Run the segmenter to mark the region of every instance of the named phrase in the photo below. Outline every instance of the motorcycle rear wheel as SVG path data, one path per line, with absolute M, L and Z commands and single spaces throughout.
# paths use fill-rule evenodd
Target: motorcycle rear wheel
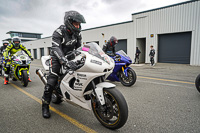
M 126 122 L 128 118 L 128 107 L 126 102 L 122 94 L 115 88 L 107 88 L 103 90 L 103 92 L 105 100 L 105 105 L 102 106 L 98 104 L 96 97 L 93 97 L 91 101 L 93 112 L 95 116 L 101 124 L 107 128 L 114 130 L 122 127 Z
M 2 66 L 0 66 L 0 77 L 2 74 L 2 70 L 3 72 Z
M 195 81 L 195 85 L 198 91 L 200 92 L 200 74 L 199 74 L 196 79 Z
M 28 75 L 26 70 L 23 70 L 22 73 L 21 83 L 25 88 L 28 84 Z
M 135 84 L 137 78 L 136 74 L 134 70 L 130 68 L 130 69 L 127 70 L 128 77 L 125 77 L 125 76 L 122 71 L 120 72 L 119 77 L 121 84 L 125 86 L 129 87 Z

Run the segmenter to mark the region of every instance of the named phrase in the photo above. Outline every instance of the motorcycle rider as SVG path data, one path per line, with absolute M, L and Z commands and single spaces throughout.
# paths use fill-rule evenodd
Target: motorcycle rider
M 115 37 L 113 36 L 109 39 L 111 40 L 107 42 L 103 47 L 103 51 L 110 56 L 112 56 L 112 57 L 116 55 L 115 49 L 115 45 L 118 43 L 118 39 Z
M 49 111 L 49 105 L 51 101 L 51 97 L 53 90 L 57 84 L 58 82 L 58 76 L 62 65 L 66 65 L 73 70 L 76 70 L 76 63 L 72 61 L 69 61 L 69 58 L 75 58 L 75 54 L 68 54 L 71 52 L 81 46 L 81 42 L 82 38 L 80 33 L 81 31 L 81 23 L 85 23 L 85 19 L 84 18 L 79 12 L 75 11 L 67 11 L 66 13 L 65 11 L 64 21 L 64 25 L 62 25 L 54 31 L 54 32 L 52 36 L 52 48 L 50 53 L 51 57 L 51 61 L 50 74 L 47 78 L 47 84 L 45 85 L 44 92 L 42 99 L 42 114 L 44 118 L 49 118 L 51 115 Z
M 10 69 L 10 57 L 12 57 L 13 55 L 14 54 L 19 51 L 22 50 L 30 57 L 33 62 L 33 57 L 32 57 L 30 52 L 27 50 L 25 46 L 20 43 L 22 41 L 18 38 L 20 37 L 13 37 L 12 42 L 9 46 L 8 45 L 3 54 L 3 55 L 6 62 L 5 66 L 4 67 L 5 74 L 4 75 L 4 85 L 8 84 L 8 79 L 9 79 L 8 77 Z M 30 77 L 28 79 L 29 82 L 31 82 Z M 9 55 L 10 53 L 10 56 Z
M 1 46 L 0 51 L 0 59 L 1 57 L 0 61 L 0 67 L 2 68 L 2 63 L 3 58 L 2 57 L 3 57 L 3 53 L 6 48 L 9 44 L 9 42 L 8 41 L 4 41 L 3 44 L 3 46 Z M 1 72 L 0 73 L 1 76 L 2 74 L 2 72 Z M 1 68 L 1 71 L 3 71 L 2 70 Z
M 3 44 L 3 46 L 1 46 L 0 51 L 0 52 L 2 55 L 4 51 L 9 44 L 9 42 L 8 41 L 4 41 Z

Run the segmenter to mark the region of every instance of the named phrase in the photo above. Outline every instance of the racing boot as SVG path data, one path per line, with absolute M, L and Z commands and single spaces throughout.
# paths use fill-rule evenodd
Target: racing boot
M 53 87 L 51 85 L 47 84 L 46 86 L 45 84 L 44 93 L 42 99 L 43 99 L 42 102 L 42 114 L 44 118 L 50 118 L 51 115 L 49 109 L 49 105 L 51 100 L 52 90 L 53 92 Z
M 4 76 L 4 85 L 7 85 L 8 84 L 8 80 L 9 80 L 8 74 L 5 73 Z
M 28 81 L 28 82 L 32 82 L 32 81 L 29 76 Z
M 4 85 L 7 85 L 8 84 L 8 80 L 5 76 L 4 78 Z
M 51 115 L 49 109 L 49 103 L 47 103 L 47 102 L 43 100 L 42 103 L 42 114 L 44 118 L 50 118 Z

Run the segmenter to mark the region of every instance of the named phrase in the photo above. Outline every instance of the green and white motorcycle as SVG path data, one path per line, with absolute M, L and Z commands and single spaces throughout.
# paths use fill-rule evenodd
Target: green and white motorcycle
M 22 51 L 18 51 L 18 52 L 14 54 L 11 58 L 10 69 L 10 73 L 9 77 L 13 79 L 15 81 L 19 80 L 20 82 L 21 80 L 21 84 L 25 87 L 28 85 L 29 79 L 28 81 L 30 73 L 29 72 L 31 61 L 31 59 Z

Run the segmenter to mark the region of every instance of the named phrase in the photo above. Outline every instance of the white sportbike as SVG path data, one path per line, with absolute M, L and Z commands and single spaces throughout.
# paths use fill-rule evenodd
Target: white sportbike
M 52 102 L 59 105 L 62 101 L 66 101 L 74 105 L 76 105 L 88 110 L 93 110 L 94 114 L 101 124 L 106 127 L 110 129 L 117 129 L 122 127 L 126 123 L 128 116 L 128 107 L 124 97 L 115 87 L 116 85 L 104 81 L 112 72 L 115 64 L 112 58 L 106 55 L 99 46 L 95 43 L 88 43 L 76 51 L 76 56 L 73 61 L 77 64 L 77 71 L 72 71 L 68 68 L 66 66 L 62 66 L 58 82 L 58 84 L 55 88 L 52 95 Z M 49 70 L 49 62 L 50 58 L 47 56 L 43 56 L 41 60 L 45 70 Z M 41 70 L 37 69 L 36 72 L 39 76 L 45 85 L 47 83 L 46 76 Z

